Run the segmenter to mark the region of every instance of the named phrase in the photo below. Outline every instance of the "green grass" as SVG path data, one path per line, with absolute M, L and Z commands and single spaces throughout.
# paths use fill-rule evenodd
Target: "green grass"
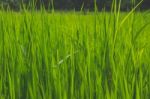
M 0 11 L 0 99 L 149 99 L 150 97 L 150 46 L 150 13 L 146 12 L 117 13 L 103 12 L 88 13 L 85 15 L 80 12 L 78 13 L 74 12 L 66 13 L 60 12 L 50 13 L 44 12 L 46 11 L 32 12 L 26 11 L 17 13 L 9 11 Z

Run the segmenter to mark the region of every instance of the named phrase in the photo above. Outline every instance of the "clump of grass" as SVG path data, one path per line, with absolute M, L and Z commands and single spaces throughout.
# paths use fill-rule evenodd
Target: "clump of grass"
M 114 0 L 113 8 L 115 9 L 110 12 L 100 12 L 96 11 L 93 13 L 87 13 L 85 16 L 80 13 L 70 12 L 62 13 L 56 12 L 52 13 L 48 13 L 44 10 L 38 11 L 25 11 L 16 13 L 11 11 L 0 11 L 0 99 L 85 99 L 114 99 L 118 98 L 125 99 L 141 99 L 139 98 L 150 99 L 150 92 L 149 94 L 150 87 L 149 83 L 150 75 L 150 48 L 149 41 L 150 43 L 149 30 L 150 26 L 147 17 L 150 17 L 149 13 L 145 14 L 144 12 L 133 12 L 141 2 L 128 13 L 120 12 Z

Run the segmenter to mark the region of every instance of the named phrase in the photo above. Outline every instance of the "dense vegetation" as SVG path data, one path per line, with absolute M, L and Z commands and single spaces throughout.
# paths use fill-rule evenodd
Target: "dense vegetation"
M 103 12 L 87 13 L 87 15 L 83 15 L 82 12 L 56 13 L 49 14 L 43 10 L 39 12 L 32 11 L 30 12 L 26 11 L 17 13 L 8 11 L 9 12 L 0 11 L 0 99 L 150 99 L 150 51 L 150 27 L 149 22 L 150 14 L 145 12 L 139 13 L 141 12 L 134 13 L 133 11 L 129 13 L 109 13 Z
M 92 10 L 94 9 L 94 5 L 96 1 L 96 4 L 99 10 L 103 10 L 101 9 L 105 7 L 108 11 L 109 10 L 111 9 L 111 5 L 114 0 L 0 0 L 0 4 L 3 5 L 3 6 L 6 10 L 8 7 L 14 10 L 18 10 L 24 6 L 22 5 L 26 5 L 28 9 L 29 8 L 32 6 L 33 8 L 33 2 L 34 4 L 34 8 L 39 9 L 40 9 L 41 6 L 43 6 L 47 9 L 51 9 L 54 8 L 58 10 L 73 10 L 73 9 L 77 10 L 81 10 L 82 6 L 84 9 L 88 9 Z M 123 10 L 127 10 L 132 8 L 133 6 L 134 5 L 140 1 L 142 0 L 121 0 L 121 4 L 121 9 Z M 148 9 L 150 8 L 150 0 L 144 0 L 144 1 L 141 6 L 140 5 L 141 10 Z M 120 0 L 115 0 L 118 2 L 120 1 Z
M 15 12 L 11 10 L 0 10 L 0 99 L 150 99 L 150 49 L 150 20 L 150 12 L 148 11 L 140 12 L 134 11 L 139 7 L 142 2 L 140 2 L 133 7 L 133 9 L 128 12 L 121 12 L 120 7 L 117 2 L 112 4 L 112 9 L 108 13 L 105 8 L 100 12 L 95 8 L 95 12 L 74 11 L 66 12 L 52 11 L 52 13 L 48 13 L 48 11 L 43 8 L 37 11 L 34 7 L 32 10 L 27 9 L 23 9 L 19 12 Z

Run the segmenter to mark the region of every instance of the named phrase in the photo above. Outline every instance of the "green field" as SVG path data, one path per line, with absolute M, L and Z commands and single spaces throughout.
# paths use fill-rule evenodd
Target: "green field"
M 0 11 L 0 99 L 150 99 L 150 12 L 118 12 L 97 12 L 89 13 L 63 12 L 49 13 L 45 11 L 34 12 L 24 11 L 22 12 Z

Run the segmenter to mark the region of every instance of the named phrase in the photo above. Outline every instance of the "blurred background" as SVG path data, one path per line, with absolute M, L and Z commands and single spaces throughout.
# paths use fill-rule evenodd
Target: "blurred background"
M 39 8 L 43 7 L 48 10 L 49 9 L 55 8 L 53 9 L 58 10 L 73 10 L 80 11 L 81 9 L 86 10 L 94 11 L 92 10 L 94 10 L 94 6 L 96 3 L 98 10 L 102 10 L 104 7 L 106 10 L 110 10 L 111 8 L 111 7 L 113 0 L 0 0 L 1 9 L 19 10 L 24 7 L 30 9 L 32 8 L 37 9 L 41 9 Z M 126 11 L 130 10 L 133 6 L 137 4 L 140 0 L 121 0 L 121 9 L 121 10 Z M 144 1 L 141 5 L 139 9 L 142 10 L 146 10 L 150 8 L 150 0 L 144 0 Z M 120 0 L 115 0 L 118 2 L 120 1 Z

